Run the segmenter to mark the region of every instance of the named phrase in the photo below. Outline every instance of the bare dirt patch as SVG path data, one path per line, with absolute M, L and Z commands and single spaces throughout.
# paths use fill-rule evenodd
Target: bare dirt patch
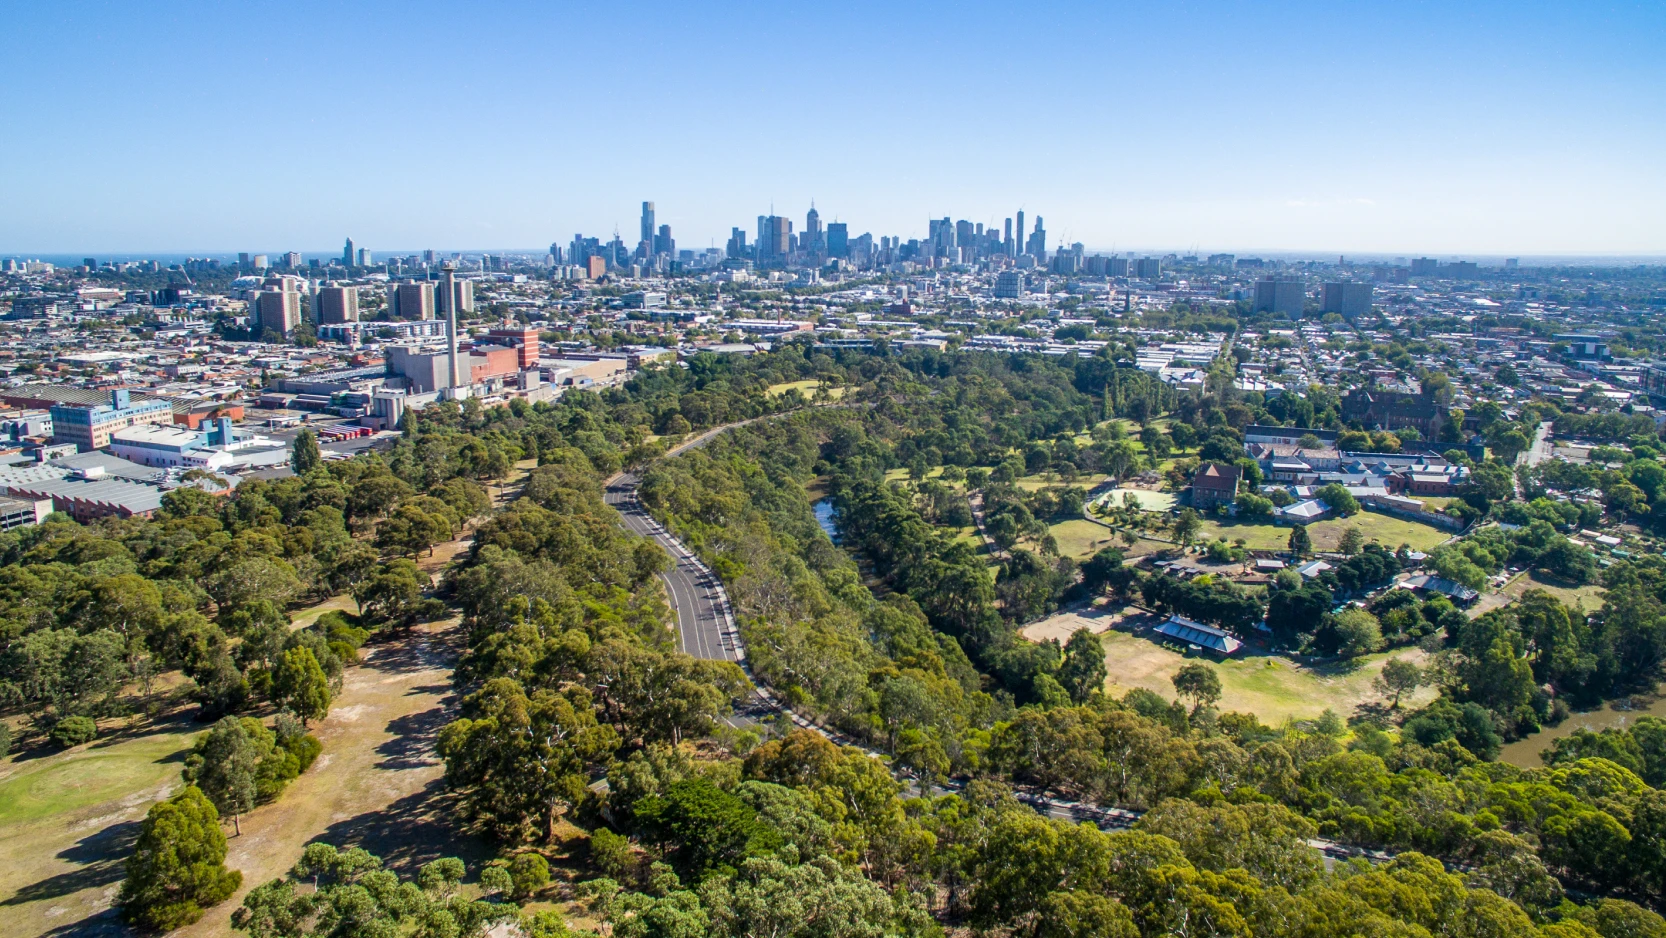
M 1064 611 L 1024 627 L 1020 634 L 1028 641 L 1039 643 L 1052 639 L 1062 644 L 1067 642 L 1074 633 L 1084 628 L 1097 635 L 1109 630 L 1121 617 L 1124 611 L 1118 606 L 1097 605 Z

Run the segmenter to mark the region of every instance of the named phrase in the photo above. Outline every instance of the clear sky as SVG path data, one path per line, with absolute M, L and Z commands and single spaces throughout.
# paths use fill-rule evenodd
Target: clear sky
M 857 232 L 923 237 L 929 216 L 998 223 L 1021 207 L 1045 218 L 1051 242 L 1079 240 L 1096 249 L 1294 250 L 1449 254 L 1666 254 L 1666 2 L 1555 2 L 1008 2 L 998 3 L 33 3 L 9 5 L 0 46 L 0 253 L 323 251 L 349 237 L 376 250 L 529 248 L 619 230 L 634 243 L 639 201 L 652 198 L 682 247 L 722 246 L 732 224 L 749 229 L 772 205 L 800 226 L 809 203 Z

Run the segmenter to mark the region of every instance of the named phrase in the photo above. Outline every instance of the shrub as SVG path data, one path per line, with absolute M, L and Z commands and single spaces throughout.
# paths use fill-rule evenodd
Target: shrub
M 515 894 L 521 897 L 530 897 L 550 882 L 550 871 L 548 862 L 542 855 L 532 852 L 525 852 L 514 857 L 509 868 L 509 873 Z
M 84 716 L 72 716 L 59 721 L 51 731 L 50 737 L 54 743 L 65 748 L 89 742 L 97 737 L 97 727 L 92 719 Z

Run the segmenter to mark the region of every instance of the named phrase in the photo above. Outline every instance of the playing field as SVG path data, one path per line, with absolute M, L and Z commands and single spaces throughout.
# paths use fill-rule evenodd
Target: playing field
M 767 396 L 774 397 L 784 394 L 791 390 L 798 390 L 806 399 L 814 396 L 820 383 L 816 378 L 797 381 L 772 385 L 766 389 Z M 843 387 L 831 387 L 827 389 L 829 397 L 837 399 L 843 395 L 847 389 Z
M 1264 723 L 1276 725 L 1287 719 L 1313 719 L 1329 708 L 1345 719 L 1358 704 L 1382 700 L 1370 685 L 1388 659 L 1399 656 L 1421 662 L 1425 655 L 1420 649 L 1408 648 L 1361 658 L 1357 667 L 1303 667 L 1281 657 L 1251 656 L 1212 663 L 1222 682 L 1223 696 L 1218 705 L 1222 711 L 1252 712 Z M 1176 696 L 1170 679 L 1185 663 L 1207 659 L 1186 656 L 1146 638 L 1123 631 L 1109 631 L 1100 637 L 1106 651 L 1107 693 L 1117 697 L 1134 688 L 1145 688 L 1172 700 Z M 1401 706 L 1421 705 L 1433 699 L 1437 692 L 1425 687 Z
M 1307 529 L 1315 549 L 1321 551 L 1335 550 L 1344 531 L 1350 527 L 1357 527 L 1367 543 L 1376 542 L 1391 550 L 1397 549 L 1403 542 L 1415 550 L 1428 551 L 1452 537 L 1450 533 L 1439 528 L 1385 515 L 1362 511 L 1351 518 L 1326 520 L 1309 525 Z M 1205 541 L 1223 537 L 1230 541 L 1242 538 L 1247 548 L 1259 550 L 1281 550 L 1287 548 L 1291 527 L 1268 524 L 1250 524 L 1228 519 L 1207 518 L 1203 522 L 1196 540 Z

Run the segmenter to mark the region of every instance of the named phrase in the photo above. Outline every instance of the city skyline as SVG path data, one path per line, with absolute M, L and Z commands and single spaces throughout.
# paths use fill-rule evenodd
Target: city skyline
M 466 35 L 439 6 L 296 7 L 292 19 L 331 27 L 298 32 L 281 54 L 248 40 L 270 26 L 256 11 L 42 8 L 15 11 L 0 116 L 35 140 L 1 154 L 0 254 L 52 254 L 324 249 L 350 230 L 360 245 L 537 245 L 583 233 L 632 237 L 645 196 L 684 247 L 723 246 L 731 229 L 771 210 L 799 221 L 813 200 L 825 222 L 846 221 L 855 231 L 923 238 L 927 219 L 947 215 L 995 225 L 1021 207 L 1048 215 L 1052 241 L 1097 249 L 1522 256 L 1666 255 L 1666 183 L 1655 155 L 1666 150 L 1666 127 L 1648 116 L 1666 91 L 1666 9 L 1621 5 L 1477 4 L 1459 11 L 1398 5 L 1281 4 L 1253 9 L 1209 1 L 1180 8 L 1059 4 L 1022 11 L 992 5 L 707 11 L 652 5 L 628 10 L 502 5 L 471 14 Z M 757 48 L 790 48 L 802 64 L 777 75 L 740 76 Z M 1022 81 L 990 78 L 985 66 L 1014 55 L 1027 64 Z

